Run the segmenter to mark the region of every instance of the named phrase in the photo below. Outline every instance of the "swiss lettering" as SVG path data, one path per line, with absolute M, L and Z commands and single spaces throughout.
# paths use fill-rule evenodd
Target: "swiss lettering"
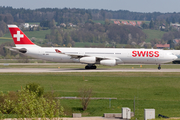
M 135 57 L 159 57 L 159 51 L 138 51 L 134 50 L 133 52 L 132 50 L 132 56 Z

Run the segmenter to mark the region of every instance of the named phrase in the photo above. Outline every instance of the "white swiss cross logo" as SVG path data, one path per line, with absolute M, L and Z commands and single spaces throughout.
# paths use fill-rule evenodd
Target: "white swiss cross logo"
M 17 34 L 14 34 L 13 37 L 18 39 L 16 40 L 19 41 L 20 41 L 20 38 L 24 38 L 24 35 L 19 33 L 21 32 L 19 31 L 17 31 Z

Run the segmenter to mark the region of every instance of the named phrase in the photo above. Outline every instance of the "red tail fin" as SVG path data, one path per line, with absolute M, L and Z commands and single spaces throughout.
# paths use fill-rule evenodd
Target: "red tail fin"
M 31 46 L 35 45 L 36 46 L 22 31 L 15 25 L 8 25 L 8 27 L 12 36 L 13 39 L 16 46 L 26 46 L 26 45 L 30 46 L 33 45 Z

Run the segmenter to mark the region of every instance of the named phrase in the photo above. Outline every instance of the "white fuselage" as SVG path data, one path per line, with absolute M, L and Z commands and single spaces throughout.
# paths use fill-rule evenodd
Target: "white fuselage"
M 74 55 L 78 56 L 87 56 L 89 57 L 93 56 L 106 59 L 120 59 L 118 60 L 117 60 L 117 64 L 158 64 L 170 62 L 178 58 L 170 52 L 168 51 L 156 49 L 127 49 L 107 48 L 67 48 L 63 47 L 59 48 L 53 47 L 26 47 L 27 51 L 25 54 L 32 57 L 41 59 L 46 60 L 63 63 L 69 63 L 80 62 L 79 59 L 80 58 L 75 58 L 71 57 Z M 56 49 L 61 50 L 62 54 L 57 53 L 55 50 Z M 95 64 L 99 64 L 98 60 Z

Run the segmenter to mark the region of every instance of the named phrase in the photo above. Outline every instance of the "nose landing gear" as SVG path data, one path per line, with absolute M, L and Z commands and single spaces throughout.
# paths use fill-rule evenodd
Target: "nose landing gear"
M 159 63 L 158 70 L 162 69 L 161 68 L 161 65 Z

